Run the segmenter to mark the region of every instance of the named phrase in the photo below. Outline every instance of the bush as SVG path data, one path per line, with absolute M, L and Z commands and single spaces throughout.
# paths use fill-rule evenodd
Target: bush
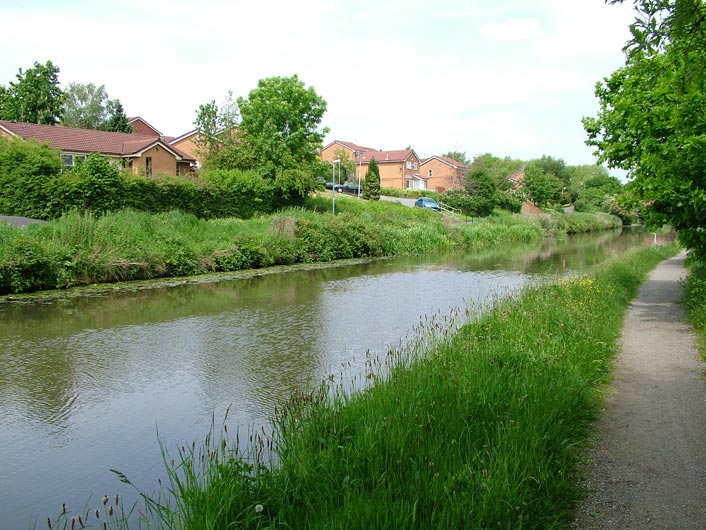
M 42 219 L 51 217 L 51 204 L 53 200 L 55 181 L 59 174 L 63 165 L 58 151 L 50 148 L 47 144 L 39 144 L 33 141 L 25 141 L 18 138 L 8 139 L 0 135 L 0 213 Z

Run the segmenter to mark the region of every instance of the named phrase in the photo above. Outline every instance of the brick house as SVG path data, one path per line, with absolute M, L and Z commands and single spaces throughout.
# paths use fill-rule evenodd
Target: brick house
M 172 145 L 164 138 L 160 136 L 123 133 L 45 125 L 0 120 L 0 134 L 9 137 L 18 137 L 25 140 L 34 139 L 60 151 L 66 167 L 72 167 L 77 160 L 85 159 L 90 153 L 99 153 L 116 161 L 123 167 L 128 169 L 134 174 L 150 176 L 158 174 L 173 175 L 186 175 L 190 173 L 192 165 L 196 163 L 196 158 Z
M 413 149 L 391 150 L 379 150 L 362 146 L 349 142 L 335 140 L 321 150 L 321 160 L 332 164 L 342 150 L 346 153 L 351 161 L 355 163 L 355 178 L 364 179 L 371 159 L 375 158 L 379 168 L 381 187 L 422 190 L 428 189 L 426 179 L 420 172 L 420 159 Z
M 462 189 L 464 185 L 466 171 L 467 169 L 465 165 L 455 160 L 448 157 L 434 155 L 421 161 L 420 173 L 426 177 L 428 189 L 440 192 L 452 189 Z

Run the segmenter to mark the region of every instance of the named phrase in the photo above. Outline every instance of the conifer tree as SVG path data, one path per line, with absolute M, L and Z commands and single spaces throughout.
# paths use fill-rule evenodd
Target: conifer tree
M 369 200 L 380 200 L 380 178 L 378 166 L 374 156 L 369 163 L 365 178 L 365 183 L 363 191 L 363 198 Z

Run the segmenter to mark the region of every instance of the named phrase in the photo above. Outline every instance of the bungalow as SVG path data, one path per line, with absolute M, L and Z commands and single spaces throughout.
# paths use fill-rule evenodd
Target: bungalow
M 356 178 L 364 178 L 371 159 L 375 157 L 379 170 L 381 187 L 422 190 L 427 189 L 426 178 L 419 172 L 420 160 L 413 149 L 391 150 L 387 151 L 364 147 L 350 142 L 344 142 L 335 140 L 321 150 L 321 161 L 332 163 L 343 151 L 356 166 Z
M 448 157 L 435 155 L 422 160 L 420 167 L 422 175 L 426 177 L 428 188 L 438 192 L 442 192 L 448 189 L 462 189 L 464 184 L 465 174 L 467 169 L 465 165 L 455 160 Z
M 9 137 L 18 137 L 25 140 L 34 139 L 60 151 L 66 166 L 71 167 L 77 160 L 84 159 L 87 155 L 95 152 L 114 159 L 133 173 L 149 176 L 154 174 L 185 175 L 191 171 L 192 164 L 196 163 L 195 158 L 169 143 L 161 136 L 121 133 L 84 129 L 0 120 L 0 134 Z

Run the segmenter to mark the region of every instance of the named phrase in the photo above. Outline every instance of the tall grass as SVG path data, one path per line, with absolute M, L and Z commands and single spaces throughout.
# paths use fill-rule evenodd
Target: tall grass
M 542 219 L 520 216 L 502 216 L 467 224 L 450 221 L 436 213 L 389 202 L 362 201 L 347 197 L 338 197 L 337 215 L 332 215 L 330 200 L 323 197 L 313 197 L 306 202 L 305 208 L 287 209 L 276 214 L 244 220 L 234 219 L 202 220 L 193 215 L 176 212 L 152 214 L 131 210 L 113 212 L 99 217 L 73 212 L 47 224 L 16 228 L 0 226 L 0 295 L 97 283 L 192 275 L 349 258 L 418 254 L 454 248 L 468 248 L 493 245 L 502 242 L 527 242 L 561 230 L 561 226 L 576 222 L 557 217 Z M 592 216 L 594 229 L 603 229 L 607 226 L 598 216 Z M 588 216 L 580 222 L 588 223 Z
M 224 436 L 219 441 L 207 440 L 202 449 L 183 449 L 170 468 L 171 482 L 163 496 L 145 496 L 153 521 L 165 528 L 198 529 L 222 528 L 361 529 L 492 528 L 517 529 L 568 528 L 574 501 L 578 498 L 579 455 L 600 405 L 603 385 L 608 379 L 625 310 L 649 270 L 676 251 L 676 247 L 642 248 L 605 263 L 589 274 L 526 290 L 519 298 L 499 301 L 488 313 L 448 334 L 444 325 L 430 324 L 431 339 L 425 346 L 394 353 L 392 365 L 370 369 L 371 385 L 362 385 L 354 392 L 344 385 L 325 384 L 312 394 L 299 396 L 276 414 L 274 433 L 254 438 L 255 454 L 244 454 Z M 275 458 L 270 461 L 263 457 L 271 447 Z
M 689 276 L 686 283 L 685 290 L 685 301 L 689 316 L 690 321 L 696 330 L 699 336 L 699 345 L 702 356 L 706 361 L 706 262 L 695 259 L 690 256 L 687 262 L 689 267 Z

